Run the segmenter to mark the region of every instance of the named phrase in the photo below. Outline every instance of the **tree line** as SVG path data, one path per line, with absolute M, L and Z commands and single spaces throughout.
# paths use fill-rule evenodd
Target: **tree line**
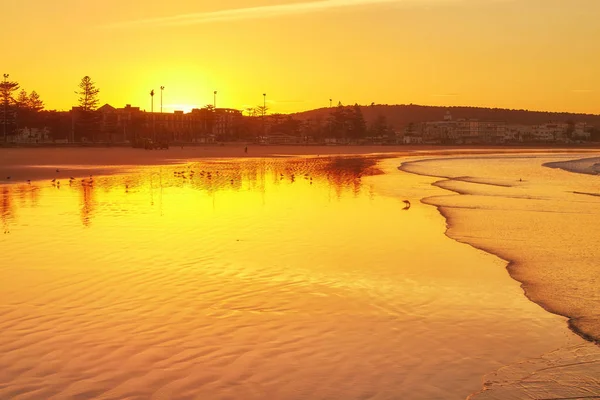
M 45 104 L 35 89 L 28 93 L 17 81 L 9 80 L 10 74 L 3 74 L 3 79 L 0 83 L 0 123 L 2 127 L 3 141 L 7 141 L 10 136 L 14 135 L 22 128 L 49 128 L 56 131 L 67 131 L 66 123 L 62 121 L 56 110 L 45 110 Z M 81 81 L 76 92 L 78 96 L 78 104 L 84 114 L 84 122 L 95 122 L 92 111 L 96 110 L 99 101 L 98 96 L 99 90 L 89 76 L 85 76 Z

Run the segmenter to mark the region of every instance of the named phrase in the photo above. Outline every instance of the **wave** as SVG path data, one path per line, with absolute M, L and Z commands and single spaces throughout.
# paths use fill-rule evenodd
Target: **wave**
M 563 349 L 551 357 L 505 367 L 484 379 L 484 390 L 469 399 L 580 398 L 584 392 L 590 398 L 600 398 L 600 389 L 597 378 L 600 368 L 600 316 L 597 312 L 599 297 L 595 284 L 600 276 L 598 265 L 597 225 L 600 215 L 596 182 L 585 177 L 574 179 L 553 174 L 546 176 L 540 166 L 567 169 L 589 175 L 598 165 L 599 158 L 547 162 L 537 159 L 521 160 L 522 165 L 529 163 L 528 169 L 506 165 L 515 161 L 492 156 L 484 160 L 472 158 L 421 159 L 402 163 L 397 169 L 414 174 L 442 179 L 432 184 L 453 193 L 446 195 L 422 198 L 421 202 L 435 206 L 447 222 L 446 235 L 453 239 L 499 257 L 507 262 L 507 270 L 512 278 L 520 283 L 526 297 L 549 312 L 566 317 L 571 331 L 591 343 L 583 345 L 587 352 L 584 357 L 579 357 L 582 351 Z M 464 177 L 465 170 L 472 172 L 485 177 Z M 560 362 L 551 361 L 556 354 L 564 355 Z M 557 379 L 563 373 L 571 374 L 564 379 Z M 590 364 L 582 364 L 581 359 L 591 360 Z
M 550 168 L 555 168 L 564 170 L 570 172 L 582 174 L 595 175 L 600 175 L 600 157 L 594 157 L 590 158 L 586 158 L 575 160 L 552 162 L 544 163 L 543 166 Z

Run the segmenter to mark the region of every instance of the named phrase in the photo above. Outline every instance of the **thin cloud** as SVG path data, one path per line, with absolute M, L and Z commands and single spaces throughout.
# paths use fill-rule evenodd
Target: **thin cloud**
M 447 94 L 432 94 L 433 97 L 452 97 L 459 96 L 459 94 L 457 93 L 449 93 Z
M 167 17 L 128 21 L 109 25 L 106 27 L 113 28 L 143 27 L 150 26 L 175 26 L 196 25 L 216 22 L 268 18 L 317 12 L 331 9 L 357 6 L 401 3 L 405 3 L 412 0 L 323 0 L 298 3 L 251 7 L 216 11 L 199 13 L 190 13 Z
M 575 89 L 571 91 L 574 93 L 592 93 L 593 91 L 594 90 L 586 89 Z

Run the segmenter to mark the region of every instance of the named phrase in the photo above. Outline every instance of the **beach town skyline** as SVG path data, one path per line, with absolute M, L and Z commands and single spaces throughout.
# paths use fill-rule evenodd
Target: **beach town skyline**
M 167 142 L 206 143 L 243 140 L 264 144 L 451 144 L 558 143 L 562 144 L 596 142 L 600 140 L 600 115 L 472 107 L 443 107 L 377 104 L 373 102 L 369 105 L 345 105 L 330 98 L 328 107 L 288 114 L 272 112 L 267 102 L 267 93 L 262 93 L 262 104 L 242 110 L 217 106 L 217 90 L 213 91 L 213 103 L 185 110 L 166 110 L 163 102 L 164 86 L 149 91 L 150 111 L 128 104 L 123 107 L 115 107 L 102 101 L 100 89 L 90 76 L 83 77 L 74 93 L 78 102 L 68 111 L 44 110 L 45 102 L 35 90 L 29 93 L 5 73 L 0 84 L 0 119 L 3 141 L 16 143 L 89 142 L 133 143 L 145 138 Z

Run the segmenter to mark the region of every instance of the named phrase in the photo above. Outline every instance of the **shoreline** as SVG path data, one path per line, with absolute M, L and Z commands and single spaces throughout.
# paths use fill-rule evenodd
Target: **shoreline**
M 406 145 L 402 146 L 320 146 L 316 145 L 302 146 L 291 145 L 275 146 L 264 146 L 256 145 L 248 147 L 248 153 L 244 152 L 245 144 L 220 146 L 212 145 L 177 148 L 166 150 L 149 150 L 120 147 L 109 148 L 105 147 L 80 147 L 0 148 L 0 184 L 56 179 L 82 178 L 91 175 L 114 174 L 135 166 L 168 165 L 211 159 L 293 157 L 334 157 L 363 156 L 386 157 L 415 156 L 435 156 L 491 154 L 547 153 L 561 152 L 559 153 L 598 151 L 594 149 L 585 150 L 552 148 L 533 148 L 535 149 L 509 147 L 503 148 L 436 146 L 427 145 L 417 146 Z
M 510 277 L 519 283 L 526 298 L 550 313 L 566 318 L 568 328 L 574 333 L 590 343 L 600 345 L 600 337 L 587 332 L 576 324 L 577 317 L 561 310 L 556 307 L 533 296 L 531 292 L 538 283 L 527 279 L 522 271 L 519 271 L 519 267 L 524 265 L 524 262 L 510 255 L 510 251 L 503 251 L 498 247 L 479 243 L 475 240 L 464 239 L 467 237 L 459 232 L 453 233 L 453 230 L 460 230 L 449 210 L 454 207 L 437 203 L 433 200 L 440 196 L 431 196 L 420 199 L 423 204 L 434 206 L 446 221 L 446 228 L 445 235 L 451 239 L 468 245 L 476 249 L 498 257 L 506 263 L 506 269 Z M 435 161 L 435 159 L 422 159 L 403 162 L 398 168 L 399 170 L 412 174 L 439 179 L 431 185 L 448 191 L 459 196 L 469 195 L 469 191 L 463 191 L 443 184 L 446 182 L 469 182 L 459 177 L 432 175 L 410 170 L 407 166 L 424 161 Z M 543 163 L 542 167 L 553 168 L 559 168 L 571 173 L 590 174 L 588 173 L 564 168 L 557 165 L 586 160 L 591 160 L 595 158 L 585 158 L 576 160 Z M 509 187 L 513 186 L 498 185 L 490 183 L 475 182 L 470 183 Z M 583 194 L 576 192 L 572 192 L 576 194 Z
M 594 157 L 590 158 L 586 158 L 568 161 L 550 162 L 542 165 L 549 168 L 554 168 L 561 169 L 568 172 L 590 175 L 600 175 L 600 157 Z

